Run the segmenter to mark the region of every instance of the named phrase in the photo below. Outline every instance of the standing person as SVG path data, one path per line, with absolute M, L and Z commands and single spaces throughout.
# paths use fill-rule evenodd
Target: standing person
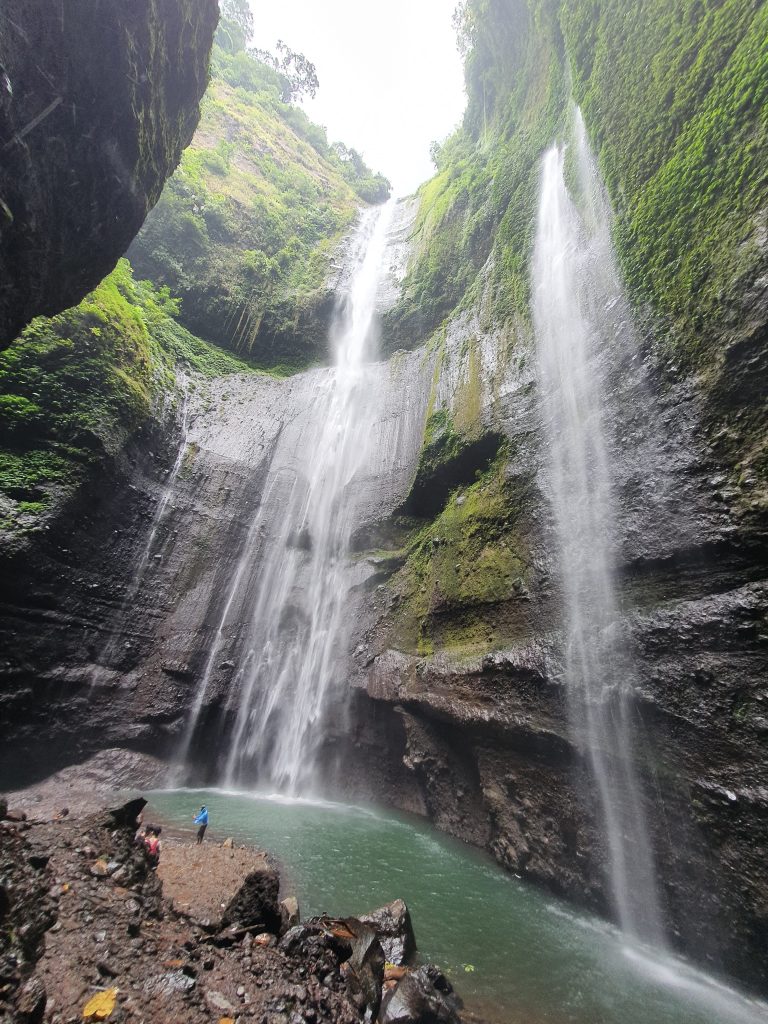
M 201 844 L 208 824 L 209 817 L 207 807 L 202 805 L 199 812 L 194 818 L 194 824 L 200 825 L 197 835 L 197 844 Z
M 162 829 L 157 826 L 150 826 L 147 830 L 147 834 L 144 841 L 150 863 L 153 868 L 156 868 L 159 863 L 161 848 L 160 836 Z

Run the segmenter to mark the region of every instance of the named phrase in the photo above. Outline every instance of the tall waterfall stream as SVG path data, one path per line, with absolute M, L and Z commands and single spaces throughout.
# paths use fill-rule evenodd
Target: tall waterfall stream
M 543 411 L 549 463 L 547 487 L 551 497 L 560 557 L 566 638 L 565 675 L 572 729 L 578 744 L 586 748 L 598 794 L 600 814 L 608 846 L 611 888 L 617 914 L 625 934 L 658 947 L 664 943 L 660 909 L 640 781 L 635 770 L 635 739 L 629 698 L 633 679 L 633 661 L 622 633 L 615 581 L 615 545 L 611 460 L 606 434 L 600 356 L 613 347 L 634 342 L 611 247 L 609 210 L 589 150 L 581 115 L 575 113 L 576 174 L 585 212 L 579 211 L 565 184 L 565 148 L 555 146 L 544 156 L 533 266 L 534 313 Z
M 187 754 L 218 659 L 235 599 L 250 585 L 256 564 L 258 571 L 249 624 L 229 694 L 229 710 L 234 713 L 235 725 L 223 774 L 227 784 L 234 784 L 246 774 L 287 793 L 306 794 L 315 788 L 318 752 L 324 738 L 324 722 L 343 715 L 338 654 L 344 649 L 346 600 L 348 590 L 347 555 L 359 512 L 354 483 L 372 454 L 379 379 L 372 358 L 375 354 L 376 303 L 393 203 L 364 213 L 349 252 L 349 286 L 338 305 L 330 336 L 334 367 L 315 375 L 306 417 L 300 426 L 286 424 L 268 473 L 261 502 L 232 580 L 191 712 L 181 759 Z

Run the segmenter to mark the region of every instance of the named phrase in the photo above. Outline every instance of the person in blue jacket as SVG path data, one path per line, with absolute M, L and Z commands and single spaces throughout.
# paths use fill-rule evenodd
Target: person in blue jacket
M 198 814 L 194 818 L 194 824 L 200 825 L 197 835 L 197 844 L 201 844 L 208 824 L 209 817 L 207 807 L 202 805 Z

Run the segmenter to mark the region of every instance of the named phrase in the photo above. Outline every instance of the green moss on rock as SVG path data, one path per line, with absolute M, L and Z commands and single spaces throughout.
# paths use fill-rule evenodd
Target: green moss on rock
M 430 653 L 438 649 L 493 645 L 495 633 L 489 607 L 525 597 L 528 572 L 528 548 L 523 527 L 526 485 L 509 480 L 506 471 L 508 453 L 503 450 L 493 464 L 473 485 L 455 490 L 441 514 L 417 531 L 408 546 L 405 565 L 390 581 L 396 606 L 393 615 L 392 643 L 406 651 Z
M 175 387 L 175 365 L 206 376 L 253 371 L 253 366 L 192 336 L 172 318 L 177 306 L 165 290 L 156 290 L 150 283 L 134 281 L 129 263 L 122 259 L 113 273 L 79 305 L 51 319 L 37 317 L 0 356 L 0 510 L 4 528 L 28 529 L 35 518 L 72 492 L 103 460 L 115 457 L 135 431 L 148 420 L 157 401 Z

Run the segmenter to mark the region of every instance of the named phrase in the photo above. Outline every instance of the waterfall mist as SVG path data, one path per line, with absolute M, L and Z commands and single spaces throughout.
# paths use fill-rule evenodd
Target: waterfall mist
M 610 886 L 618 919 L 627 936 L 663 946 L 661 914 L 641 783 L 635 768 L 636 724 L 633 720 L 634 663 L 623 633 L 616 587 L 614 502 L 612 464 L 605 421 L 602 361 L 612 348 L 634 343 L 610 239 L 610 212 L 590 153 L 581 116 L 576 111 L 574 169 L 579 198 L 578 208 L 566 185 L 564 146 L 555 146 L 544 156 L 533 264 L 533 300 L 541 398 L 548 457 L 546 488 L 553 506 L 565 616 L 565 677 L 573 735 L 589 759 L 607 845 Z

